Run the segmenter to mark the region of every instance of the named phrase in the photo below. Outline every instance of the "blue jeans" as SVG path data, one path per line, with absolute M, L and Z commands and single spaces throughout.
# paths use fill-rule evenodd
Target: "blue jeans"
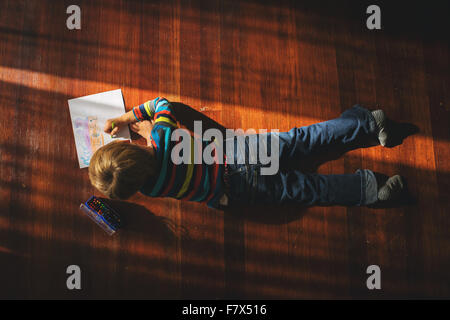
M 339 118 L 299 128 L 294 128 L 287 132 L 279 133 L 279 157 L 280 169 L 275 175 L 261 175 L 261 169 L 264 165 L 258 161 L 254 164 L 250 164 L 248 160 L 248 140 L 245 140 L 246 156 L 245 163 L 239 164 L 236 159 L 237 155 L 235 151 L 235 163 L 227 163 L 224 178 L 230 205 L 237 205 L 258 203 L 262 204 L 267 203 L 279 204 L 284 203 L 296 203 L 307 206 L 318 205 L 340 205 L 351 206 L 369 205 L 377 202 L 377 182 L 373 172 L 366 169 L 357 171 L 353 174 L 324 175 L 315 173 L 303 173 L 298 170 L 290 169 L 285 166 L 326 151 L 331 147 L 360 147 L 366 144 L 369 139 L 376 136 L 376 124 L 371 112 L 357 104 L 354 107 L 342 113 Z M 240 149 L 235 141 L 235 150 Z M 268 142 L 268 148 L 270 153 L 270 146 Z

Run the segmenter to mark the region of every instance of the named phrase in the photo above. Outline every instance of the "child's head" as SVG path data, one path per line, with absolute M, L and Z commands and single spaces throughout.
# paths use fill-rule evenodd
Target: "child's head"
M 96 151 L 91 159 L 89 169 L 89 175 L 92 185 L 109 198 L 116 199 L 126 199 L 138 191 L 155 171 L 155 162 L 154 155 L 148 148 L 134 144 L 116 141 L 108 144 L 100 148 Z

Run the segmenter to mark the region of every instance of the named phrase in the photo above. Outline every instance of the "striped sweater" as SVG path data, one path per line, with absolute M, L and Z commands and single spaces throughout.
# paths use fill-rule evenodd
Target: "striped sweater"
M 209 142 L 201 140 L 198 144 L 201 148 L 194 150 L 194 139 L 191 135 L 191 161 L 188 163 L 174 164 L 171 156 L 173 147 L 181 140 L 172 141 L 172 134 L 178 126 L 173 112 L 171 104 L 167 99 L 158 97 L 133 108 L 133 113 L 137 121 L 150 120 L 154 120 L 154 125 L 151 132 L 151 142 L 155 150 L 157 161 L 159 168 L 159 175 L 151 178 L 146 183 L 139 192 L 151 197 L 170 197 L 178 199 L 199 202 L 205 202 L 210 207 L 217 209 L 220 197 L 223 195 L 223 179 L 224 165 L 216 162 L 210 165 L 204 163 L 202 156 L 203 150 Z M 194 164 L 194 152 L 202 159 L 202 163 L 198 164 Z

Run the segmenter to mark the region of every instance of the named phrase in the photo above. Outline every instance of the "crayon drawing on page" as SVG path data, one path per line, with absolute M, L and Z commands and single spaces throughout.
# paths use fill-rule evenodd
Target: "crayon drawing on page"
M 92 156 L 96 150 L 114 140 L 130 140 L 130 135 L 128 127 L 123 128 L 116 134 L 116 138 L 111 138 L 111 136 L 103 132 L 104 125 L 107 119 L 118 117 L 126 112 L 121 91 L 121 89 L 111 91 L 73 99 L 68 101 L 72 123 L 76 147 L 80 168 L 88 167 Z
M 74 125 L 74 129 L 75 139 L 79 142 L 79 146 L 81 150 L 79 150 L 80 156 L 80 164 L 87 166 L 89 166 L 90 160 L 95 151 L 99 148 L 105 144 L 105 139 L 102 131 L 98 124 L 98 118 L 95 116 L 89 116 L 87 117 L 75 117 L 73 121 Z

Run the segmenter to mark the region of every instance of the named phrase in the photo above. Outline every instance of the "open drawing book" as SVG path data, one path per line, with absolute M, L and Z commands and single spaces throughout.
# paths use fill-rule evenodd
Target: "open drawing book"
M 89 166 L 90 160 L 95 151 L 102 146 L 107 144 L 114 140 L 130 140 L 130 133 L 127 125 L 119 131 L 114 138 L 103 132 L 104 125 L 107 119 L 118 117 L 125 113 L 125 108 L 121 89 L 109 91 L 68 100 L 69 108 L 72 124 L 77 152 L 80 168 L 84 168 Z

